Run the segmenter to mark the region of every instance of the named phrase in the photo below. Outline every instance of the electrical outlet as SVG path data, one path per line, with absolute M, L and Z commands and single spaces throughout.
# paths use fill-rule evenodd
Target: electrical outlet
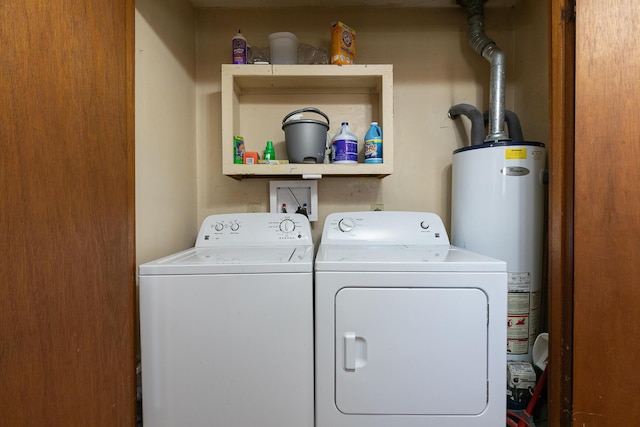
M 295 213 L 300 208 L 306 205 L 307 215 L 310 221 L 318 221 L 318 214 L 317 181 L 309 180 L 303 180 L 299 181 L 270 181 L 270 212 L 282 212 L 283 210 L 289 213 Z
M 250 213 L 256 213 L 261 212 L 261 203 L 248 203 L 247 206 L 247 212 Z
M 384 204 L 372 204 L 371 206 L 371 210 L 374 211 L 383 211 L 384 209 Z

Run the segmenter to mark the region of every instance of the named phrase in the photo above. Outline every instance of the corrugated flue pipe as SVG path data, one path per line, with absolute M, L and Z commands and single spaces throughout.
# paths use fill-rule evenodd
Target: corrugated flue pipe
M 458 4 L 467 9 L 468 15 L 468 40 L 472 48 L 484 58 L 490 62 L 489 122 L 489 130 L 485 141 L 490 141 L 505 140 L 509 139 L 504 132 L 505 74 L 505 56 L 503 51 L 497 47 L 496 43 L 484 34 L 484 2 L 487 0 L 457 0 Z

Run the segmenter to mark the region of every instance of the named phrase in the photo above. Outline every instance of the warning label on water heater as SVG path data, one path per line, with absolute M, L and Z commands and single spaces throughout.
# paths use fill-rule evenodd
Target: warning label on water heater
M 529 315 L 516 316 L 508 315 L 507 326 L 507 353 L 516 355 L 519 354 L 527 354 L 529 347 Z
M 538 303 L 532 300 L 532 280 L 530 272 L 509 272 L 508 275 L 507 341 L 507 353 L 515 355 L 521 354 L 525 354 L 529 351 L 530 333 L 530 327 L 532 319 L 531 315 L 532 305 Z
M 528 339 L 529 325 L 529 316 L 514 316 L 508 315 L 507 326 L 508 324 L 507 334 L 508 338 L 523 339 Z
M 529 292 L 531 289 L 531 272 L 508 272 L 508 278 L 507 276 L 508 286 L 508 292 Z
M 505 160 L 523 160 L 527 159 L 527 149 L 525 148 L 508 148 L 506 149 L 505 150 Z
M 507 353 L 514 355 L 527 354 L 529 349 L 528 340 L 526 339 L 518 340 L 520 339 L 507 339 Z
M 508 313 L 516 315 L 528 315 L 530 310 L 530 294 L 527 292 L 519 292 L 513 293 L 513 292 L 508 294 Z

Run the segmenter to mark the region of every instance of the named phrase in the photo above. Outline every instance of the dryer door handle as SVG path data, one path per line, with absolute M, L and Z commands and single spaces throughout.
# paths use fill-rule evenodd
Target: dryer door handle
M 355 332 L 345 332 L 343 335 L 343 366 L 345 371 L 354 371 L 358 368 L 364 367 L 367 363 L 367 343 L 364 338 L 356 335 Z
M 353 371 L 356 367 L 356 338 L 355 333 L 351 332 L 346 332 L 343 336 L 344 363 L 344 369 L 348 371 Z

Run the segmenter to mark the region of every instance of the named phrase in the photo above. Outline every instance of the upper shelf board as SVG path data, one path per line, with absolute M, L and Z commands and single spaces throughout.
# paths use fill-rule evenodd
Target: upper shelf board
M 456 0 L 316 0 L 312 1 L 300 0 L 237 0 L 230 2 L 227 0 L 190 0 L 195 7 L 204 8 L 272 8 L 295 7 L 332 7 L 336 8 L 343 7 L 391 7 L 424 8 L 462 7 L 456 3 Z M 510 7 L 514 6 L 517 0 L 487 0 L 484 7 Z

